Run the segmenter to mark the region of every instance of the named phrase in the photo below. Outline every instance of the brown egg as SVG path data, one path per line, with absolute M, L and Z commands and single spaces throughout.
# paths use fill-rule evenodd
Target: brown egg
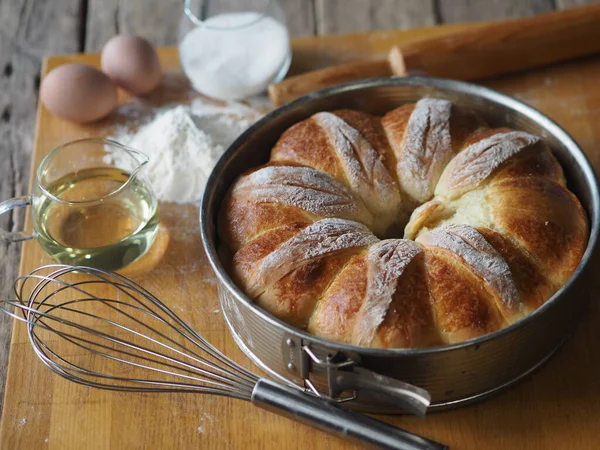
M 109 40 L 105 45 L 101 54 L 101 62 L 102 70 L 118 85 L 130 93 L 137 95 L 148 93 L 158 86 L 162 78 L 162 74 L 159 59 L 152 45 L 146 40 L 140 37 L 128 35 L 117 35 Z
M 40 89 L 40 98 L 45 107 L 53 114 L 64 119 L 78 123 L 92 122 L 108 115 L 117 105 L 117 91 L 115 86 L 106 75 L 94 67 L 82 64 L 71 63 L 59 66 L 46 75 L 42 81 Z

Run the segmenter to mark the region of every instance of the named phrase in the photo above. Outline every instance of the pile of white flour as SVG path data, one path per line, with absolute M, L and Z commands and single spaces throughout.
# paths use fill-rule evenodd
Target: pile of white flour
M 228 103 L 224 107 L 208 103 L 201 99 L 195 99 L 190 106 L 178 106 L 158 110 L 150 122 L 143 125 L 135 132 L 124 130 L 109 138 L 131 147 L 149 156 L 149 162 L 144 169 L 145 174 L 159 200 L 164 202 L 195 203 L 200 201 L 208 178 L 217 161 L 229 145 L 247 128 L 261 116 L 257 111 L 240 103 Z M 119 154 L 113 154 L 111 159 L 118 164 Z

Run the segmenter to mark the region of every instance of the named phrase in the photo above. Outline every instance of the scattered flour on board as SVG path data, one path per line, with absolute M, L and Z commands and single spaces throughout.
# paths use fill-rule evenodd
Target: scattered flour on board
M 262 115 L 257 110 L 240 103 L 231 102 L 222 106 L 210 103 L 198 97 L 189 105 L 181 105 L 158 109 L 150 122 L 144 124 L 134 131 L 124 129 L 118 130 L 110 139 L 131 147 L 149 156 L 149 162 L 143 170 L 159 201 L 182 203 L 196 203 L 200 201 L 208 178 L 214 166 L 227 147 L 247 128 Z M 114 152 L 107 159 L 118 164 L 123 156 Z
M 195 429 L 200 433 L 204 433 L 206 430 L 206 425 L 212 425 L 215 421 L 215 417 L 207 413 L 203 413 L 203 417 L 200 418 L 202 424 Z

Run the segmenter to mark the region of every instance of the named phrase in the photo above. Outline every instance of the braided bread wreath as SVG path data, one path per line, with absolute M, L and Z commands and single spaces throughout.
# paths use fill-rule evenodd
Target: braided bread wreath
M 272 150 L 269 162 L 240 176 L 232 186 L 220 211 L 219 234 L 233 253 L 232 274 L 239 286 L 262 308 L 291 325 L 340 343 L 382 348 L 415 348 L 457 343 L 498 330 L 526 316 L 548 300 L 570 277 L 583 255 L 588 239 L 588 220 L 577 198 L 567 189 L 562 169 L 548 147 L 538 136 L 505 128 L 490 129 L 480 117 L 443 99 L 423 98 L 415 104 L 406 104 L 380 117 L 353 110 L 322 111 L 286 130 Z

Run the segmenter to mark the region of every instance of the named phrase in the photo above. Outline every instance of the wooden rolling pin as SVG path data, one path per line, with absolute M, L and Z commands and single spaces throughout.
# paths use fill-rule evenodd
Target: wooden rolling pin
M 275 106 L 279 106 L 307 93 L 340 83 L 368 78 L 395 75 L 402 76 L 412 73 L 424 73 L 431 76 L 461 80 L 472 80 L 490 77 L 558 62 L 600 52 L 600 2 L 593 5 L 521 19 L 498 22 L 489 25 L 452 33 L 444 36 L 417 41 L 391 48 L 387 60 L 363 61 L 335 66 L 291 77 L 269 87 L 269 98 Z

